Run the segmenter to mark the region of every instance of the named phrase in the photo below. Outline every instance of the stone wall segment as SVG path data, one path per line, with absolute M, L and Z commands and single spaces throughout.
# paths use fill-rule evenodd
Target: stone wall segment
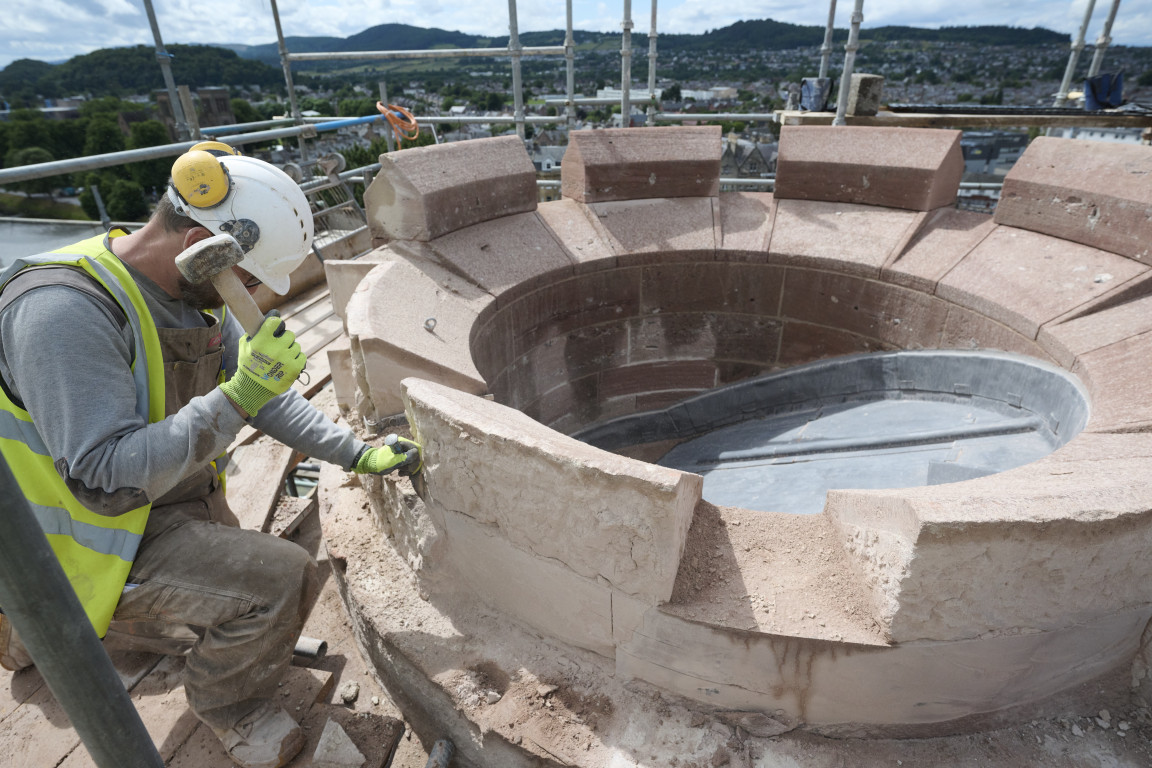
M 906 128 L 809 126 L 784 126 L 781 131 L 774 193 L 777 200 L 792 199 L 852 203 L 919 211 L 931 210 L 955 203 L 964 165 L 960 144 L 960 131 Z
M 1111 285 L 1121 283 L 1148 270 L 1148 266 L 1101 250 L 1022 229 L 1000 225 L 939 281 L 936 292 L 938 296 L 1004 324 L 1029 339 L 1035 339 L 1041 325 L 1106 293 Z
M 996 226 L 990 215 L 944 207 L 924 214 L 924 221 L 902 247 L 897 247 L 882 269 L 882 279 L 930 294 L 935 292 L 938 281 L 991 233 Z
M 617 256 L 647 254 L 652 261 L 713 259 L 716 245 L 714 198 L 702 197 L 661 198 L 593 203 L 587 205 L 588 215 L 601 237 Z M 637 263 L 635 257 L 627 263 Z
M 915 212 L 892 209 L 883 209 L 851 203 L 787 199 L 776 196 L 776 213 L 769 245 L 769 262 L 777 264 L 829 269 L 866 277 L 876 278 L 892 253 L 904 240 L 909 228 L 917 225 L 919 217 Z
M 702 481 L 701 477 L 616 456 L 560 435 L 515 410 L 431 382 L 409 379 L 403 383 L 409 421 L 425 448 L 426 502 L 468 517 L 480 524 L 496 526 L 508 542 L 538 557 L 555 560 L 585 578 L 599 581 L 655 605 L 669 599 Z
M 570 273 L 574 263 L 534 212 L 509 215 L 494 221 L 484 222 L 460 229 L 432 240 L 427 244 L 445 267 L 496 297 L 498 302 L 512 288 L 527 289 L 537 277 L 548 276 L 548 282 Z
M 721 128 L 717 126 L 628 128 L 572 132 L 561 169 L 561 196 L 585 203 L 640 199 L 656 197 L 715 197 L 719 190 L 721 146 Z
M 362 392 L 372 403 L 373 419 L 402 412 L 400 381 L 410 375 L 424 376 L 475 394 L 487 392 L 487 385 L 472 361 L 468 341 L 477 313 L 476 306 L 449 291 L 407 262 L 399 260 L 380 263 L 362 279 L 348 303 L 346 327 L 351 343 L 353 362 Z
M 800 723 L 807 729 L 834 736 L 928 737 L 967 732 L 976 727 L 1001 727 L 1015 709 L 1024 709 L 1030 717 L 1052 715 L 1036 702 L 1129 665 L 1150 610 L 1146 608 L 1130 610 L 1093 622 L 1041 633 L 971 639 L 950 642 L 910 643 L 881 648 L 758 633 L 738 633 L 674 616 L 656 607 L 644 612 L 633 631 L 620 634 L 615 662 L 618 675 L 638 679 L 714 708 L 770 713 L 788 729 Z
M 879 621 L 889 629 L 892 642 L 939 641 L 1051 631 L 1146 607 L 1145 585 L 1152 574 L 1152 563 L 1141 555 L 1152 543 L 1151 435 L 1081 435 L 1048 457 L 1016 469 L 965 482 L 907 489 L 830 491 L 825 509 L 845 535 L 845 542 L 875 594 Z
M 522 141 L 515 135 L 409 149 L 380 156 L 381 169 L 364 194 L 364 207 L 374 239 L 428 241 L 471 225 L 513 214 L 534 211 L 537 206 L 536 174 Z
M 995 216 L 997 223 L 1031 230 L 1147 262 L 1152 249 L 1152 147 L 1147 146 L 1039 137 L 1029 146 L 1006 176 Z
M 722 257 L 718 253 L 718 258 L 735 259 L 766 260 L 769 242 L 776 211 L 775 197 L 772 193 L 741 191 L 721 191 L 716 205 L 721 233 L 716 248 L 724 253 Z

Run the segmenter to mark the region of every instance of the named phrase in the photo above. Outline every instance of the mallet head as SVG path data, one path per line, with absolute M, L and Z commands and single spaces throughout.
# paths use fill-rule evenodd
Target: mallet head
M 176 266 L 185 278 L 195 284 L 206 282 L 216 275 L 238 264 L 246 256 L 239 244 L 230 234 L 219 234 L 197 242 L 179 254 L 175 260 Z

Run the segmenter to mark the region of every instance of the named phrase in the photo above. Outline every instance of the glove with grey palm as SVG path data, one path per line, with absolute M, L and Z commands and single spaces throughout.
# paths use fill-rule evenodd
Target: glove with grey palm
M 386 436 L 384 446 L 365 448 L 354 463 L 353 471 L 362 474 L 389 474 L 396 470 L 402 476 L 412 476 L 420 472 L 422 468 L 421 446 L 416 442 L 393 434 Z
M 306 359 L 293 333 L 286 328 L 274 309 L 265 319 L 255 336 L 242 336 L 239 343 L 237 371 L 228 381 L 220 385 L 221 390 L 249 416 L 255 416 L 268 401 L 287 391 L 305 368 Z

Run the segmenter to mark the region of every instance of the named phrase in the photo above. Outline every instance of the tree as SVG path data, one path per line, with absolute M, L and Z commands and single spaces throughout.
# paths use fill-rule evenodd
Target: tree
M 127 169 L 133 180 L 144 189 L 163 189 L 167 183 L 173 158 L 157 158 L 159 159 L 142 161 L 130 164 Z M 128 144 L 130 149 L 138 149 L 168 144 L 170 140 L 167 128 L 160 122 L 153 119 L 132 124 Z
M 87 127 L 83 152 L 85 156 L 104 154 L 114 152 L 121 151 L 125 148 L 124 137 L 115 118 L 105 114 L 95 116 L 90 120 Z
M 677 83 L 665 88 L 662 92 L 662 99 L 668 101 L 677 102 L 682 100 L 682 95 L 681 86 Z
M 124 179 L 116 179 L 113 183 L 110 191 L 107 196 L 106 205 L 108 214 L 113 220 L 133 222 L 146 220 L 148 213 L 148 206 L 145 200 L 143 188 L 136 182 Z
M 4 163 L 7 168 L 50 162 L 55 160 L 49 151 L 41 147 L 34 146 L 9 150 L 4 159 Z M 58 178 L 40 178 L 19 182 L 10 182 L 7 186 L 29 194 L 51 194 L 57 183 Z
M 256 122 L 263 119 L 259 112 L 246 100 L 241 98 L 232 98 L 231 103 L 232 111 L 239 123 Z

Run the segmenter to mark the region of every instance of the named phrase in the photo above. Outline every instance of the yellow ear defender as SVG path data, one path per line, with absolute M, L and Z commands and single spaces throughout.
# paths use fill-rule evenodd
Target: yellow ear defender
M 194 208 L 210 208 L 219 204 L 226 199 L 231 188 L 231 181 L 224 166 L 210 150 L 198 149 L 194 147 L 176 160 L 172 168 L 172 183 L 181 198 Z M 201 144 L 218 144 L 228 149 L 232 149 L 218 142 L 204 142 Z

